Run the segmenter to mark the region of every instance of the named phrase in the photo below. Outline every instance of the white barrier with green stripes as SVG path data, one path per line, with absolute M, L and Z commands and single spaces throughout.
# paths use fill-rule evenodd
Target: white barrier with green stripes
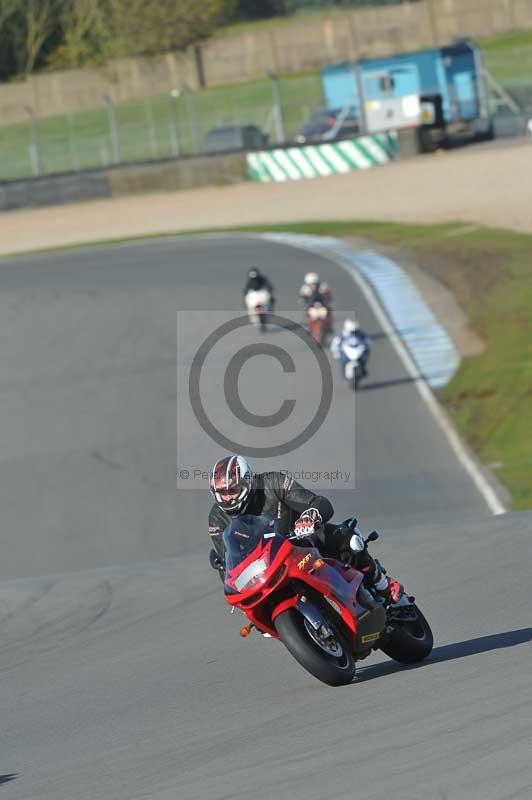
M 280 148 L 247 154 L 247 160 L 250 177 L 254 180 L 264 182 L 309 179 L 374 167 L 388 162 L 396 156 L 398 147 L 396 133 L 392 132 L 321 144 L 296 147 Z

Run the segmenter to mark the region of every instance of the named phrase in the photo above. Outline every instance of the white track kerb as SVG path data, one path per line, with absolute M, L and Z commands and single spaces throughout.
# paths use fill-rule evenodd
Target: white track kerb
M 431 386 L 438 387 L 449 381 L 459 364 L 459 357 L 449 337 L 428 308 L 407 275 L 397 264 L 376 253 L 365 251 L 355 252 L 336 238 L 305 235 L 271 233 L 259 237 L 298 248 L 316 252 L 341 266 L 347 271 L 363 294 L 379 323 L 394 347 L 401 361 L 413 380 L 417 390 L 446 436 L 459 461 L 467 471 L 493 514 L 501 514 L 507 512 L 498 496 L 465 446 L 432 392 Z M 407 319 L 411 326 L 407 329 L 400 323 Z
M 363 170 L 388 163 L 397 156 L 397 133 L 391 132 L 383 134 L 374 134 L 336 142 L 276 149 L 247 153 L 247 162 L 250 178 L 255 181 L 268 182 L 280 182 L 325 177 L 335 174 L 343 174 L 356 170 Z

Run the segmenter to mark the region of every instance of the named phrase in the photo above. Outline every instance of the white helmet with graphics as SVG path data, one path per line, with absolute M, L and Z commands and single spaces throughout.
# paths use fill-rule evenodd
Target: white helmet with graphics
M 358 327 L 358 324 L 356 320 L 348 319 L 344 321 L 342 332 L 343 336 L 348 336 L 356 331 Z
M 304 284 L 307 286 L 317 286 L 320 281 L 319 275 L 315 272 L 310 272 L 305 275 L 304 280 Z
M 240 513 L 244 510 L 255 488 L 255 474 L 246 459 L 239 455 L 228 455 L 218 460 L 212 468 L 209 479 L 210 490 L 219 507 L 229 515 Z

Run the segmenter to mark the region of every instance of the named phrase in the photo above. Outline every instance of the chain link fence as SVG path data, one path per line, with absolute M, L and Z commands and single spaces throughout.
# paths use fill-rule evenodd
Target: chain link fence
M 31 107 L 25 107 L 28 121 L 0 127 L 0 180 L 105 167 L 115 164 L 150 161 L 205 153 L 208 132 L 221 127 L 255 126 L 267 136 L 270 143 L 293 138 L 322 99 L 320 79 L 317 74 L 267 79 L 253 83 L 195 91 L 185 86 L 177 87 L 166 95 L 118 105 L 109 94 L 103 94 L 100 107 L 93 110 L 39 119 Z

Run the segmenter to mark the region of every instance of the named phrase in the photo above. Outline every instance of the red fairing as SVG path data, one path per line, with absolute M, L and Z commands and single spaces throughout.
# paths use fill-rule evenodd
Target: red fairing
M 282 613 L 286 610 L 297 605 L 298 596 L 294 594 L 291 598 L 287 599 L 280 603 L 276 606 L 271 615 L 272 622 Z
M 328 323 L 329 312 L 326 306 L 316 307 L 310 306 L 307 310 L 307 322 L 309 331 L 316 342 L 320 344 L 323 342 L 324 332 L 327 327 Z
M 276 536 L 269 539 L 263 538 L 252 551 L 234 568 L 228 570 L 226 578 L 226 600 L 230 605 L 238 607 L 259 630 L 270 633 L 274 638 L 279 638 L 274 625 L 275 618 L 288 608 L 295 606 L 306 584 L 330 601 L 331 605 L 340 615 L 353 638 L 357 631 L 356 608 L 356 594 L 364 575 L 355 569 L 345 567 L 331 559 L 324 559 L 316 548 L 296 546 L 286 539 Z M 259 564 L 263 569 L 259 576 L 254 575 L 253 566 Z
M 240 628 L 240 635 L 246 639 L 254 627 L 259 632 L 280 640 L 289 653 L 312 675 L 330 686 L 348 685 L 355 675 L 356 662 L 369 656 L 372 650 L 379 649 L 398 663 L 413 664 L 427 657 L 433 646 L 433 635 L 428 622 L 398 581 L 388 578 L 386 596 L 380 601 L 370 589 L 361 587 L 365 577 L 363 572 L 322 555 L 311 543 L 301 547 L 301 543 L 315 540 L 281 536 L 278 532 L 278 521 L 270 515 L 239 514 L 232 519 L 223 532 L 225 563 L 225 594 L 228 604 L 241 610 L 249 622 Z M 367 537 L 366 544 L 379 537 L 375 531 Z M 211 564 L 221 572 L 218 561 L 211 557 Z M 377 580 L 377 586 L 384 585 L 384 581 Z

